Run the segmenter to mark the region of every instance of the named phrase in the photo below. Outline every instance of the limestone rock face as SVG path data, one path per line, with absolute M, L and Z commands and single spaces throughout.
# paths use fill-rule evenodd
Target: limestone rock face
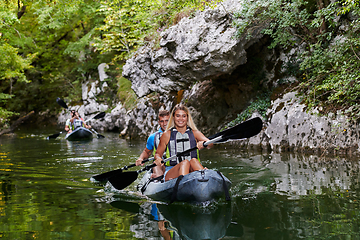
M 296 92 L 291 92 L 272 102 L 272 107 L 267 111 L 268 120 L 264 125 L 264 130 L 258 135 L 245 141 L 241 141 L 235 144 L 245 145 L 258 147 L 276 152 L 293 151 L 324 154 L 359 154 L 359 130 L 357 124 L 350 121 L 340 111 L 336 114 L 331 113 L 326 116 L 320 116 L 317 108 L 308 112 L 305 105 L 301 104 L 301 100 L 296 96 Z
M 177 24 L 164 31 L 161 35 L 160 46 L 160 50 L 154 50 L 147 46 L 139 49 L 133 58 L 129 59 L 123 67 L 123 76 L 132 82 L 132 88 L 140 98 L 152 92 L 158 92 L 163 94 L 167 94 L 172 91 L 178 91 L 187 88 L 196 82 L 231 73 L 238 66 L 247 62 L 247 56 L 246 49 L 262 37 L 261 33 L 255 33 L 250 40 L 245 37 L 235 38 L 235 28 L 231 25 L 232 19 L 230 12 L 240 9 L 241 5 L 241 1 L 226 1 L 224 6 L 221 5 L 214 9 L 208 9 L 202 12 L 197 12 L 194 17 L 185 17 Z

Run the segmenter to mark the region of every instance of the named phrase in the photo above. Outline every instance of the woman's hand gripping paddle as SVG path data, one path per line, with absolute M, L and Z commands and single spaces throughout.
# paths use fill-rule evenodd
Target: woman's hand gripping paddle
M 263 124 L 262 120 L 258 117 L 246 121 L 239 124 L 231 128 L 225 130 L 209 137 L 210 141 L 204 142 L 204 147 L 206 147 L 212 143 L 221 143 L 225 142 L 229 140 L 242 139 L 249 138 L 258 134 L 262 130 Z M 107 179 L 116 189 L 121 190 L 133 183 L 141 172 L 146 171 L 156 166 L 155 162 L 154 164 L 149 165 L 140 170 L 136 171 L 123 172 L 119 175 L 114 175 Z M 180 156 L 185 155 L 197 149 L 197 147 L 194 147 L 169 158 L 165 159 L 164 162 L 171 161 L 169 160 L 175 159 Z

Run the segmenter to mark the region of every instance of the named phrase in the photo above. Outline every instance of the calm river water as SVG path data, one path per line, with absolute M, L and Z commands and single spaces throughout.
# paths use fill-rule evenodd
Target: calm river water
M 107 184 L 102 184 L 90 181 L 91 176 L 132 164 L 145 147 L 145 141 L 133 141 L 121 139 L 114 133 L 102 133 L 106 138 L 83 142 L 68 142 L 63 135 L 54 140 L 46 140 L 46 137 L 58 131 L 56 130 L 19 129 L 16 137 L 0 137 L 0 239 L 36 239 L 40 240 L 63 239 L 165 239 L 162 234 L 167 234 L 176 239 L 360 239 L 360 220 L 359 159 L 333 158 L 288 154 L 251 154 L 241 149 L 220 144 L 209 150 L 205 149 L 201 151 L 201 158 L 204 166 L 219 170 L 232 181 L 230 203 L 223 200 L 203 206 L 176 203 L 169 205 L 152 201 L 139 195 L 136 190 L 136 184 L 131 185 L 123 191 L 115 191 Z M 166 231 L 159 231 L 160 222 L 155 213 L 161 213 L 165 220 Z

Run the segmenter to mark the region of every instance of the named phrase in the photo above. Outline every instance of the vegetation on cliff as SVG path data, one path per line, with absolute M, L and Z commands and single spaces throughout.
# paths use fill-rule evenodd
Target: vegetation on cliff
M 319 107 L 323 112 L 341 110 L 351 116 L 359 119 L 360 113 L 360 20 L 360 11 L 359 0 L 342 0 L 332 3 L 327 0 L 301 0 L 291 1 L 281 0 L 259 1 L 246 0 L 242 11 L 237 13 L 235 24 L 239 36 L 246 32 L 250 38 L 253 31 L 258 31 L 260 26 L 264 26 L 263 33 L 271 36 L 272 40 L 270 48 L 280 46 L 288 51 L 296 49 L 297 53 L 291 61 L 293 66 L 298 66 L 295 75 L 300 82 L 297 87 L 308 107 Z

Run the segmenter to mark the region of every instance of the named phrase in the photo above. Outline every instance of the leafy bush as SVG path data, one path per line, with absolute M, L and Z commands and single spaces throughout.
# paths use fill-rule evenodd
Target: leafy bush
M 300 0 L 293 1 L 281 0 L 257 1 L 245 0 L 243 4 L 244 8 L 236 14 L 234 25 L 237 29 L 237 37 L 246 32 L 249 38 L 254 31 L 261 29 L 263 33 L 271 36 L 273 40 L 270 47 L 281 46 L 285 48 L 289 48 L 301 46 L 303 50 L 298 52 L 298 59 L 300 70 L 303 74 L 300 79 L 301 84 L 297 87 L 306 104 L 311 107 L 322 105 L 329 110 L 346 110 L 351 109 L 348 114 L 355 117 L 360 117 L 360 50 L 360 23 L 360 9 L 358 0 L 344 0 L 333 3 L 325 0 L 308 1 Z
M 234 126 L 248 119 L 252 116 L 253 113 L 257 111 L 265 120 L 267 119 L 266 114 L 267 109 L 270 107 L 271 103 L 270 96 L 266 93 L 265 93 L 260 96 L 254 101 L 241 113 L 237 115 L 236 119 L 230 122 L 225 128 L 233 127 Z

